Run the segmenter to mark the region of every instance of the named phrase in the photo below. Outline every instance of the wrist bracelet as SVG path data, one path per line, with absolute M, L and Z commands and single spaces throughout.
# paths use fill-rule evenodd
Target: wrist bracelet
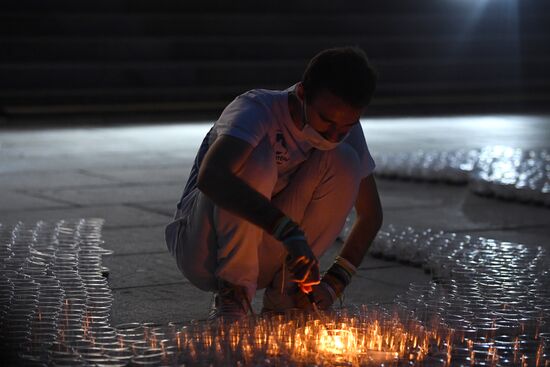
M 335 263 L 339 265 L 343 268 L 352 276 L 356 274 L 357 272 L 357 267 L 356 267 L 348 260 L 340 256 L 337 256 L 335 259 Z
M 282 238 L 280 238 L 288 224 L 292 222 L 292 220 L 287 216 L 283 216 L 282 218 L 278 219 L 273 229 L 272 233 L 273 237 L 280 240 Z
M 341 294 L 342 294 L 346 286 L 344 283 L 332 274 L 330 273 L 326 273 L 323 277 L 323 281 L 327 283 L 332 289 L 337 297 Z
M 327 273 L 335 278 L 341 283 L 345 286 L 349 285 L 350 282 L 351 284 L 351 276 L 342 268 L 335 264 L 327 271 Z

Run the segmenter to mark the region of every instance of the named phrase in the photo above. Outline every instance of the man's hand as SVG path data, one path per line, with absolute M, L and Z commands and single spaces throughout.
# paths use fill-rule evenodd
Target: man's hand
M 335 294 L 329 290 L 330 285 L 324 283 L 321 279 L 321 283 L 313 287 L 312 293 L 314 301 L 319 309 L 326 310 L 330 308 L 333 304 L 335 300 Z
M 310 290 L 312 285 L 319 283 L 320 279 L 318 261 L 307 242 L 304 232 L 300 229 L 298 225 L 289 218 L 285 216 L 279 219 L 274 228 L 272 234 L 274 237 L 282 242 L 288 253 L 285 261 L 289 271 L 292 275 L 292 281 L 297 283 L 300 288 L 306 290 Z
M 350 284 L 352 277 L 357 273 L 357 268 L 350 262 L 346 259 L 340 256 L 337 256 L 334 263 L 327 271 L 324 275 L 319 285 L 313 287 L 313 299 L 319 309 L 325 310 L 331 307 L 337 298 L 343 293 L 345 288 Z
M 318 260 L 317 260 L 305 238 L 303 231 L 301 231 L 297 225 L 282 240 L 282 241 L 288 253 L 286 260 L 286 265 L 289 271 L 292 275 L 292 281 L 296 282 L 300 286 L 310 286 L 314 284 L 318 284 L 320 279 Z
M 307 294 L 311 293 L 314 285 L 320 284 L 320 276 L 319 263 L 317 259 L 311 262 L 312 265 L 304 279 L 301 275 L 300 270 L 296 272 L 291 272 L 293 275 L 291 281 L 295 282 L 302 293 Z M 287 256 L 286 262 L 288 265 L 291 260 L 290 256 Z M 290 266 L 286 266 L 290 269 Z
M 323 310 L 328 310 L 333 304 L 337 298 L 335 293 L 329 284 L 322 280 L 317 284 L 312 286 L 309 295 L 300 288 L 301 292 L 296 296 L 296 307 L 309 311 L 313 311 L 312 302 L 316 302 L 315 303 L 318 309 Z

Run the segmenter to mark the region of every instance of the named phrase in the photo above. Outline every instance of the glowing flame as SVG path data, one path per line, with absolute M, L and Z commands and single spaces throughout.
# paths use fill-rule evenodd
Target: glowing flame
M 181 351 L 182 347 L 181 336 L 181 332 L 176 332 L 176 342 L 178 351 Z
M 344 330 L 323 330 L 320 337 L 319 342 L 319 350 L 327 353 L 340 354 L 346 354 L 350 353 L 357 352 L 357 345 L 356 340 L 353 334 L 348 330 Z

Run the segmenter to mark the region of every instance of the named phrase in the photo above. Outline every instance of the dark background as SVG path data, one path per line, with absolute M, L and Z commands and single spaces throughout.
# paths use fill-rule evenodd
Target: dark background
M 550 111 L 550 2 L 529 0 L 369 0 L 333 1 L 329 0 L 275 1 L 100 0 L 90 1 L 60 0 L 20 0 L 2 3 L 0 17 L 0 113 L 8 124 L 26 116 L 65 116 L 73 114 L 128 114 L 171 115 L 183 118 L 197 115 L 214 116 L 235 96 L 251 88 L 284 88 L 299 80 L 308 59 L 324 48 L 345 45 L 358 45 L 366 51 L 380 74 L 379 88 L 368 114 L 390 115 L 516 112 Z

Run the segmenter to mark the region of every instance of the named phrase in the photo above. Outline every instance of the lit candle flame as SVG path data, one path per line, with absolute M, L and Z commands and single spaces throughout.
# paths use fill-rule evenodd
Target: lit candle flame
M 321 335 L 319 341 L 319 349 L 325 352 L 336 354 L 341 354 L 350 353 L 356 350 L 356 342 L 355 338 L 351 332 L 347 330 L 324 330 Z

